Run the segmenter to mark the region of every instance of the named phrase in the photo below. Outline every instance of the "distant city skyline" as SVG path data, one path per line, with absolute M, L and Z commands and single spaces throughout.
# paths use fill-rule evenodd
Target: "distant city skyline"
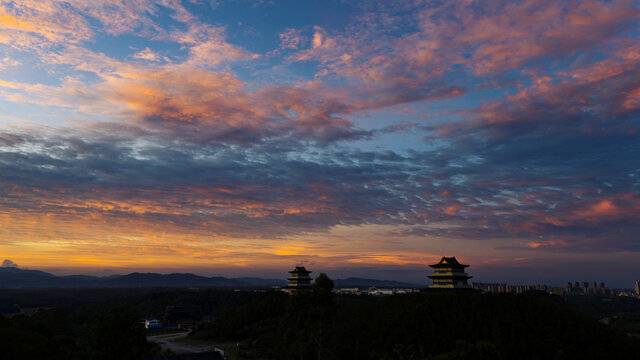
M 618 286 L 633 284 L 640 274 L 640 65 L 640 3 L 626 0 L 550 0 L 443 2 L 395 1 L 287 1 L 124 0 L 119 2 L 26 0 L 0 3 L 0 255 L 23 267 L 69 273 L 144 271 L 233 275 L 278 274 L 299 263 L 329 274 L 416 281 L 429 275 L 427 265 L 443 256 L 455 256 L 469 265 L 474 280 L 563 284 L 567 281 L 601 281 Z

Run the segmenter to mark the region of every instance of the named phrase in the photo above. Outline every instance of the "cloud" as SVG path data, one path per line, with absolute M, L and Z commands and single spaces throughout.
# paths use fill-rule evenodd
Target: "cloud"
M 290 28 L 279 34 L 279 36 L 281 43 L 280 47 L 283 49 L 297 49 L 301 45 L 303 40 L 302 37 L 302 33 L 299 29 Z
M 54 224 L 86 224 L 64 229 L 68 238 L 82 238 L 99 228 L 146 229 L 151 228 L 169 233 L 207 234 L 217 238 L 280 238 L 327 231 L 335 227 L 374 224 L 407 227 L 392 236 L 420 235 L 441 238 L 469 238 L 484 242 L 499 239 L 523 239 L 527 248 L 538 251 L 555 249 L 554 244 L 561 244 L 564 251 L 606 251 L 639 250 L 632 234 L 638 229 L 636 200 L 638 170 L 629 170 L 627 164 L 639 154 L 637 135 L 558 137 L 515 139 L 500 146 L 480 141 L 401 155 L 388 151 L 377 152 L 344 150 L 312 154 L 304 152 L 305 143 L 269 144 L 241 147 L 219 143 L 193 143 L 174 140 L 171 147 L 159 146 L 153 134 L 127 133 L 136 129 L 122 128 L 117 138 L 100 132 L 71 135 L 63 133 L 44 136 L 5 133 L 0 159 L 1 176 L 0 211 L 8 223 L 21 224 L 38 235 L 37 224 L 55 218 Z M 52 223 L 48 230 L 64 231 Z M 604 158 L 598 154 L 617 154 Z M 544 244 L 533 247 L 529 243 Z
M 291 85 L 273 85 L 247 90 L 247 84 L 225 66 L 230 62 L 251 59 L 254 55 L 227 42 L 224 28 L 201 23 L 187 13 L 182 13 L 176 7 L 176 17 L 181 21 L 190 21 L 184 26 L 162 35 L 160 39 L 176 42 L 187 52 L 182 59 L 161 62 L 159 54 L 148 47 L 130 56 L 147 62 L 129 62 L 117 59 L 72 43 L 55 52 L 47 52 L 40 58 L 44 65 L 57 69 L 72 67 L 79 73 L 61 78 L 58 84 L 39 84 L 0 80 L 0 98 L 16 103 L 64 108 L 78 118 L 106 119 L 136 126 L 151 131 L 164 133 L 167 139 L 174 136 L 186 141 L 201 142 L 216 141 L 230 143 L 257 143 L 299 137 L 318 143 L 330 143 L 338 140 L 366 137 L 368 133 L 356 127 L 346 118 L 358 105 L 348 104 L 336 97 L 337 91 L 314 82 Z M 87 72 L 95 76 L 91 83 L 84 82 Z M 144 11 L 136 10 L 153 15 L 153 11 Z
M 2 266 L 4 268 L 17 268 L 18 266 L 16 263 L 11 260 L 7 259 L 5 259 L 4 261 L 3 259 Z
M 43 49 L 55 46 L 69 44 L 76 44 L 93 38 L 98 32 L 102 31 L 115 35 L 137 31 L 141 33 L 156 34 L 164 32 L 155 24 L 152 17 L 157 11 L 158 7 L 154 2 L 146 1 L 112 2 L 107 3 L 103 2 L 71 1 L 63 3 L 47 0 L 3 3 L 0 7 L 0 27 L 4 30 L 0 38 L 0 42 L 21 50 Z M 95 19 L 101 24 L 100 29 L 91 23 Z M 181 10 L 180 6 L 174 7 L 176 11 Z
M 517 92 L 500 101 L 477 108 L 463 111 L 464 115 L 470 115 L 467 120 L 441 127 L 436 131 L 445 136 L 491 138 L 495 141 L 502 141 L 518 137 L 551 136 L 562 134 L 573 134 L 577 137 L 594 133 L 632 133 L 637 127 L 637 112 L 640 107 L 634 105 L 635 94 L 640 86 L 638 69 L 640 65 L 640 57 L 627 55 L 638 50 L 638 44 L 627 42 L 618 42 L 608 59 L 577 67 L 554 77 L 547 75 L 531 75 L 531 86 L 521 86 Z
M 464 94 L 469 82 L 461 81 L 460 74 L 465 73 L 480 84 L 490 79 L 482 78 L 500 76 L 507 71 L 525 68 L 535 68 L 543 63 L 575 56 L 579 52 L 601 46 L 636 27 L 639 10 L 629 1 L 604 2 L 598 1 L 541 2 L 537 1 L 510 2 L 500 1 L 481 3 L 472 1 L 451 3 L 426 7 L 408 5 L 404 10 L 391 5 L 384 11 L 395 15 L 385 16 L 376 15 L 379 9 L 358 17 L 359 22 L 350 25 L 342 32 L 331 33 L 317 26 L 313 28 L 312 39 L 309 47 L 289 56 L 290 61 L 318 61 L 321 69 L 315 73 L 319 77 L 340 77 L 350 80 L 355 87 L 350 91 L 364 99 L 363 108 L 372 108 L 417 101 L 430 101 Z M 395 31 L 404 22 L 409 31 Z M 370 101 L 372 93 L 378 95 Z
M 84 18 L 70 9 L 55 2 L 22 2 L 10 4 L 4 4 L 0 6 L 0 16 L 3 20 L 0 24 L 3 34 L 0 38 L 0 42 L 20 49 L 60 43 L 66 41 L 72 43 L 91 38 L 93 34 Z
M 50 211 L 68 219 L 95 216 L 122 220 L 131 219 L 154 223 L 171 219 L 173 225 L 204 229 L 215 224 L 219 235 L 230 236 L 256 236 L 258 228 L 264 236 L 275 236 L 303 231 L 322 230 L 339 223 L 361 223 L 365 218 L 383 216 L 376 205 L 376 201 L 393 202 L 384 189 L 368 189 L 356 184 L 360 181 L 390 182 L 376 168 L 362 169 L 350 165 L 341 166 L 333 165 L 327 160 L 307 161 L 300 159 L 282 160 L 283 153 L 232 150 L 224 147 L 197 147 L 189 145 L 180 145 L 172 150 L 154 147 L 131 149 L 127 142 L 118 143 L 95 140 L 90 142 L 75 138 L 48 139 L 46 143 L 32 137 L 27 140 L 29 147 L 43 152 L 22 152 L 4 151 L 0 156 L 3 172 L 0 181 L 10 189 L 2 198 L 3 213 L 8 214 L 12 211 L 44 214 Z M 346 192 L 358 197 L 374 196 L 368 201 L 347 200 Z M 322 179 L 314 179 L 317 173 L 325 174 Z M 162 193 L 163 200 L 156 199 Z
M 508 69 L 526 65 L 531 61 L 540 60 L 548 61 L 596 45 L 616 34 L 627 30 L 634 25 L 638 10 L 629 1 L 606 2 L 598 1 L 542 2 L 538 1 L 510 2 L 495 1 L 479 6 L 475 3 L 458 3 L 426 11 L 422 15 L 423 21 L 421 25 L 427 35 L 436 32 L 436 37 L 443 46 L 469 50 L 468 61 L 461 58 L 455 59 L 472 67 L 475 72 L 481 74 L 501 72 Z M 453 18 L 444 15 L 456 14 Z
M 152 1 L 142 0 L 111 2 L 98 2 L 77 0 L 73 0 L 68 2 L 70 6 L 74 8 L 86 17 L 98 20 L 102 26 L 102 30 L 110 34 L 115 35 L 127 33 L 132 33 L 137 31 L 145 35 L 157 35 L 165 32 L 153 20 L 153 16 L 154 18 L 162 7 L 170 8 L 178 14 L 185 10 L 176 2 L 165 2 L 159 3 Z
M 159 55 L 155 52 L 148 48 L 145 48 L 145 49 L 138 52 L 131 56 L 133 57 L 133 58 L 141 60 L 153 61 L 155 62 L 160 60 L 161 59 Z
M 93 72 L 102 79 L 88 87 L 76 78 L 68 77 L 58 86 L 0 81 L 0 87 L 12 90 L 0 95 L 11 101 L 77 109 L 78 116 L 89 117 L 108 117 L 112 120 L 181 138 L 186 141 L 199 142 L 217 141 L 228 143 L 256 143 L 293 138 L 303 138 L 316 143 L 330 143 L 340 140 L 367 137 L 369 133 L 358 128 L 346 117 L 357 110 L 357 104 L 349 104 L 337 98 L 338 91 L 326 87 L 322 84 L 312 82 L 299 86 L 266 86 L 254 91 L 248 91 L 245 83 L 230 71 L 206 69 L 192 64 L 158 64 L 126 63 L 79 48 L 71 47 L 66 51 L 49 59 L 54 64 L 72 64 L 80 70 Z
M 316 26 L 312 28 L 310 47 L 296 52 L 288 58 L 292 61 L 318 61 L 320 65 L 316 80 L 287 85 L 273 84 L 251 86 L 224 65 L 255 59 L 256 55 L 228 42 L 224 28 L 203 23 L 179 5 L 167 4 L 175 20 L 183 24 L 169 32 L 156 31 L 149 36 L 182 45 L 187 53 L 181 59 L 164 64 L 156 63 L 158 55 L 148 47 L 132 56 L 150 63 L 129 63 L 70 44 L 60 51 L 46 54 L 42 59 L 46 64 L 57 67 L 70 65 L 80 72 L 92 72 L 101 80 L 87 84 L 81 80 L 81 75 L 66 77 L 59 86 L 6 82 L 2 85 L 13 90 L 0 93 L 3 98 L 15 102 L 74 108 L 79 111 L 78 117 L 105 117 L 134 124 L 151 131 L 161 131 L 198 142 L 209 141 L 256 143 L 302 137 L 318 144 L 327 144 L 343 140 L 370 137 L 372 133 L 362 130 L 350 118 L 355 114 L 382 109 L 401 104 L 459 98 L 473 90 L 454 67 L 460 66 L 480 84 L 499 69 L 506 70 L 525 65 L 541 56 L 548 58 L 569 56 L 579 49 L 619 42 L 615 36 L 629 30 L 634 12 L 626 2 L 604 3 L 583 2 L 573 7 L 551 3 L 544 7 L 528 2 L 506 5 L 506 12 L 499 11 L 502 5 L 492 3 L 483 8 L 459 4 L 437 6 L 433 8 L 392 8 L 400 13 L 391 17 L 369 14 L 359 17 L 360 25 L 341 33 Z M 524 89 L 507 102 L 485 106 L 474 111 L 484 113 L 473 121 L 492 123 L 519 119 L 529 105 L 532 118 L 546 117 L 532 99 L 546 96 L 545 101 L 567 91 L 583 98 L 575 98 L 575 109 L 585 108 L 580 102 L 593 101 L 584 97 L 591 88 L 598 92 L 597 83 L 572 85 L 568 80 L 565 86 L 554 86 L 554 91 L 533 86 Z M 153 30 L 158 7 L 143 1 L 105 7 L 77 5 L 78 11 L 88 17 L 103 19 L 113 12 L 134 22 L 114 31 L 118 33 L 133 31 L 138 25 Z M 634 109 L 638 103 L 637 89 L 629 76 L 619 75 L 629 83 L 619 90 L 624 96 L 616 105 L 623 109 Z M 287 41 L 294 41 L 297 48 L 303 31 L 290 28 L 280 35 Z M 549 47 L 530 54 L 518 45 L 542 43 Z M 412 24 L 412 31 L 396 33 L 381 25 L 399 29 L 403 19 Z M 339 85 L 322 80 L 334 75 L 346 78 L 349 82 Z M 571 70 L 574 77 L 585 79 L 589 68 Z M 534 81 L 544 79 L 549 83 L 559 81 L 553 77 L 532 75 Z M 550 18 L 550 29 L 542 29 L 538 18 Z M 503 56 L 490 49 L 496 47 L 506 49 L 511 55 Z M 579 37 L 580 32 L 588 28 L 591 37 Z M 469 49 L 469 54 L 461 56 L 462 49 Z M 522 109 L 517 111 L 512 107 L 517 103 Z M 104 20 L 102 25 L 109 27 L 110 21 Z M 523 21 L 509 21 L 512 16 Z M 456 14 L 453 20 L 445 14 Z M 56 15 L 59 9 L 51 4 Z M 613 68 L 604 63 L 601 68 Z M 622 62 L 635 62 L 628 58 Z
M 227 42 L 225 38 L 224 28 L 196 22 L 189 22 L 187 31 L 177 30 L 168 35 L 168 39 L 176 42 L 180 44 L 188 46 L 189 55 L 183 65 L 188 67 L 209 68 L 233 61 L 250 59 L 257 56 Z
M 5 9 L 5 44 L 36 52 L 41 63 L 52 75 L 70 68 L 74 71 L 44 85 L 13 79 L 0 79 L 0 96 L 9 102 L 43 108 L 46 128 L 4 127 L 0 135 L 0 237 L 8 243 L 13 236 L 40 241 L 65 241 L 87 249 L 97 244 L 148 250 L 141 239 L 157 239 L 157 253 L 180 251 L 206 256 L 207 243 L 233 239 L 268 241 L 328 233 L 338 227 L 391 226 L 393 238 L 458 239 L 510 242 L 510 248 L 525 251 L 605 252 L 637 251 L 639 170 L 632 166 L 640 155 L 640 81 L 637 33 L 637 9 L 631 2 L 455 2 L 425 7 L 408 4 L 365 4 L 369 12 L 358 16 L 342 30 L 319 25 L 282 31 L 278 51 L 286 52 L 286 58 L 271 57 L 268 61 L 308 64 L 313 73 L 291 81 L 259 82 L 250 68 L 272 65 L 259 55 L 230 42 L 226 27 L 204 23 L 173 1 L 167 11 L 175 26 L 159 27 L 156 21 L 161 6 L 143 2 L 98 6 L 74 3 L 65 8 L 55 3 L 27 4 L 22 12 Z M 100 31 L 114 35 L 138 31 L 149 40 L 166 42 L 181 49 L 167 61 L 152 46 L 121 58 L 87 48 L 84 43 Z M 396 139 L 406 132 L 419 133 L 426 141 L 420 144 Z M 56 20 L 68 11 L 79 25 L 72 29 Z M 419 105 L 404 113 L 384 114 L 398 104 Z M 63 126 L 48 127 L 56 115 L 65 118 Z M 224 251 L 242 253 L 228 244 Z M 56 51 L 41 51 L 56 44 Z M 328 244 L 316 239 L 318 247 Z
M 0 70 L 3 70 L 9 67 L 15 67 L 20 65 L 22 64 L 18 61 L 7 56 L 3 58 L 2 58 L 0 62 Z

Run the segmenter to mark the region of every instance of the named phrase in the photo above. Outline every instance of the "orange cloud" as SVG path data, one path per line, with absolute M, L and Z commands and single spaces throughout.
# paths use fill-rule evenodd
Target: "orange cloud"
M 463 205 L 455 204 L 445 208 L 444 212 L 449 215 L 456 215 L 458 212 L 462 207 L 462 206 Z
M 622 104 L 625 109 L 627 110 L 631 110 L 635 109 L 640 108 L 640 87 L 627 92 Z
M 31 47 L 37 47 L 66 42 L 77 42 L 91 38 L 93 34 L 86 20 L 79 14 L 57 2 L 51 1 L 27 1 L 14 3 L 10 5 L 5 3 L 0 4 L 0 29 L 3 33 L 0 41 L 19 49 L 27 49 Z
M 562 240 L 548 240 L 550 241 L 529 242 L 527 245 L 531 248 L 536 249 L 540 248 L 559 247 L 565 246 L 567 245 L 566 241 Z

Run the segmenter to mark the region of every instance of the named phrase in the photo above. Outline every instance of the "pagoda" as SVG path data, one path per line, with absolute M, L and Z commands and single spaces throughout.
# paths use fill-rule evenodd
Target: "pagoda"
M 293 271 L 289 271 L 290 275 L 289 279 L 289 283 L 286 289 L 289 292 L 294 292 L 302 290 L 311 290 L 311 279 L 310 275 L 311 271 L 306 270 L 304 266 L 297 266 Z
M 466 281 L 472 277 L 463 270 L 470 265 L 466 265 L 460 264 L 455 257 L 443 257 L 438 264 L 428 265 L 435 270 L 433 275 L 427 276 L 433 280 L 433 284 L 429 288 L 442 288 L 459 289 L 470 288 Z

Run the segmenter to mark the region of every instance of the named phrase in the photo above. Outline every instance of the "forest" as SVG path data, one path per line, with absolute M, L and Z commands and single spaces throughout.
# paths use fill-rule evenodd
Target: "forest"
M 209 289 L 191 290 L 150 289 L 48 290 L 0 290 L 0 308 L 6 312 L 13 307 L 38 309 L 31 313 L 0 317 L 0 359 L 150 359 L 159 354 L 158 346 L 146 341 L 146 332 L 139 320 L 145 318 L 160 318 L 168 305 L 188 306 L 200 323 L 188 337 L 194 340 L 238 343 L 245 358 L 294 359 L 402 359 L 444 360 L 457 359 L 598 359 L 634 358 L 640 345 L 640 338 L 630 335 L 613 326 L 600 323 L 590 313 L 597 307 L 592 303 L 571 304 L 565 299 L 539 292 L 520 294 L 491 294 L 430 291 L 381 297 L 338 295 L 331 292 L 333 285 L 328 277 L 321 275 L 316 280 L 313 290 L 290 295 L 279 291 L 236 291 Z M 631 299 L 624 308 L 627 314 L 638 314 L 638 299 Z
M 535 291 L 520 295 L 510 294 L 490 294 L 432 291 L 383 297 L 337 296 L 331 293 L 331 282 L 328 278 L 323 281 L 316 280 L 313 291 L 304 292 L 290 296 L 275 292 L 267 293 L 243 306 L 226 310 L 214 323 L 201 325 L 191 336 L 223 341 L 245 339 L 246 348 L 252 348 L 257 357 L 281 359 L 427 359 L 435 360 L 464 359 L 610 359 L 635 357 L 640 346 L 640 338 L 629 336 L 618 330 L 600 323 L 594 318 L 569 306 L 562 298 Z
M 159 354 L 160 348 L 146 339 L 147 333 L 140 320 L 147 318 L 162 318 L 167 306 L 178 304 L 189 306 L 195 319 L 218 314 L 226 309 L 236 307 L 258 298 L 261 294 L 251 291 L 236 291 L 212 289 L 195 290 L 177 289 L 81 289 L 17 290 L 0 289 L 0 311 L 6 315 L 0 315 L 0 359 L 63 359 L 67 360 L 102 359 L 149 359 Z M 26 313 L 10 313 L 20 309 L 33 310 Z

